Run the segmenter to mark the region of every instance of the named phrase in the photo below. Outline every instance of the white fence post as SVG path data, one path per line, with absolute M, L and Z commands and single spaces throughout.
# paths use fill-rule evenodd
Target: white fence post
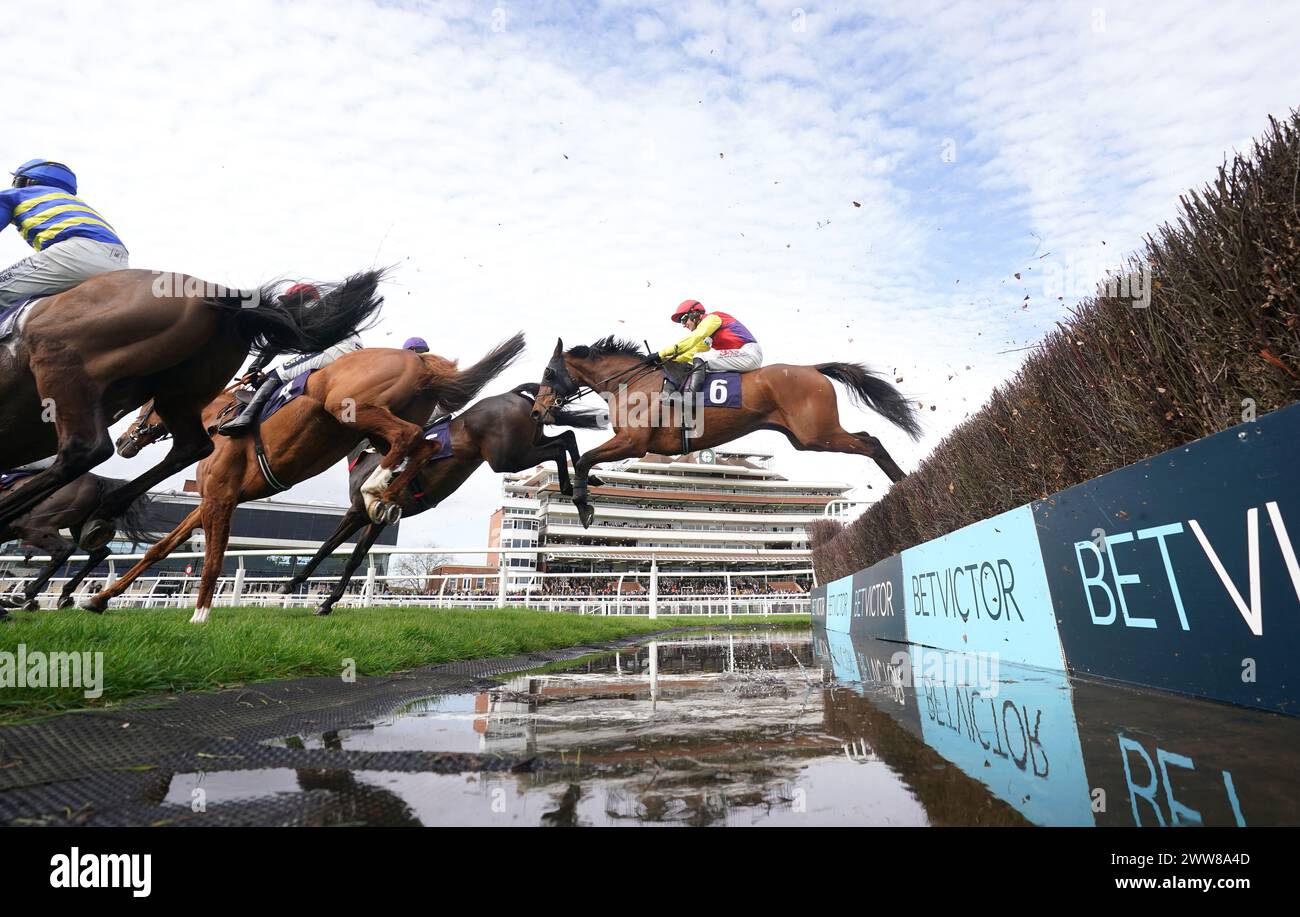
M 244 580 L 245 576 L 245 559 L 242 555 L 237 558 L 237 569 L 235 573 L 232 590 L 231 602 L 232 606 L 237 605 L 243 593 Z
M 657 619 L 658 603 L 658 574 L 657 559 L 652 558 L 650 572 L 649 607 L 649 619 Z
M 506 607 L 507 599 L 507 576 L 508 562 L 505 553 L 499 554 L 498 579 L 498 586 L 497 607 L 502 608 Z
M 362 596 L 363 604 L 369 604 L 373 602 L 376 580 L 376 567 L 373 554 L 367 554 L 368 568 Z

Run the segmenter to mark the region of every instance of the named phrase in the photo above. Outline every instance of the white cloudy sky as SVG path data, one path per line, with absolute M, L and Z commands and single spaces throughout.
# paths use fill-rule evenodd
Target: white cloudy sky
M 867 2 L 584 3 L 406 2 L 46 3 L 38 19 L 57 34 L 57 53 L 32 54 L 32 33 L 15 23 L 0 34 L 9 112 L 1 153 L 15 164 L 37 155 L 67 162 L 80 174 L 83 196 L 117 226 L 137 267 L 187 271 L 217 282 L 250 285 L 273 276 L 332 278 L 375 264 L 398 264 L 381 324 L 366 341 L 390 346 L 419 333 L 440 353 L 469 362 L 517 328 L 528 332 L 530 353 L 489 392 L 538 377 L 557 335 L 572 346 L 612 332 L 659 346 L 675 338 L 667 314 L 688 296 L 738 315 L 762 341 L 769 363 L 854 359 L 904 378 L 902 387 L 924 403 L 928 436 L 917 446 L 878 419 L 841 404 L 847 428 L 875 431 L 907 469 L 982 400 L 1088 285 L 1176 211 L 1179 193 L 1208 179 L 1222 159 L 1300 101 L 1300 7 L 1290 3 L 1170 2 L 1127 3 Z M 402 523 L 404 544 L 482 545 L 498 481 L 485 467 L 442 509 Z M 750 444 L 772 448 L 786 474 L 884 488 L 886 477 L 859 458 L 795 453 L 778 434 L 759 434 Z M 343 502 L 346 479 L 339 468 L 293 490 L 293 497 Z M 16 261 L 28 251 L 13 231 L 0 235 L 0 262 Z M 157 451 L 129 463 L 112 459 L 109 473 L 139 472 Z M 1070 285 L 1063 300 L 1042 281 L 1047 270 Z

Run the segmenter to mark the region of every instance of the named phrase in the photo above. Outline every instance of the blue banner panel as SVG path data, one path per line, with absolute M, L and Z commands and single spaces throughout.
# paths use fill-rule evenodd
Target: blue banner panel
M 840 578 L 827 584 L 825 596 L 825 628 L 830 631 L 847 634 L 850 632 L 851 616 L 851 598 L 853 575 Z
M 853 575 L 851 590 L 851 614 L 850 633 L 857 635 L 902 642 L 907 640 L 904 598 L 902 557 L 895 555 Z
M 906 612 L 906 639 L 917 644 L 969 652 L 998 653 L 1002 661 L 1064 672 L 1064 660 L 1032 512 L 1027 505 L 982 521 L 902 552 L 903 587 Z
M 1300 456 L 1300 408 L 1299 404 L 1112 473 L 1032 504 L 1064 649 L 1072 670 L 1292 714 L 1300 714 L 1300 574 L 1294 538 L 1300 535 L 1300 478 L 1294 465 Z
M 810 590 L 810 611 L 811 623 L 814 628 L 824 628 L 826 623 L 826 599 L 827 589 L 825 585 L 819 585 Z

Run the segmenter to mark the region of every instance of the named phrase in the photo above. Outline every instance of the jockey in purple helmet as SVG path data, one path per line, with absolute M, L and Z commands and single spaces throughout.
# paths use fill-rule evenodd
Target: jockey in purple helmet
M 73 171 L 63 164 L 34 158 L 13 171 L 12 188 L 0 190 L 0 229 L 11 223 L 36 252 L 0 273 L 0 309 L 30 298 L 62 292 L 97 274 L 128 268 L 128 252 L 110 224 L 77 196 L 77 180 Z
M 417 353 L 428 353 L 430 350 L 428 344 L 423 338 L 416 336 L 407 339 L 401 348 L 407 350 L 411 350 Z

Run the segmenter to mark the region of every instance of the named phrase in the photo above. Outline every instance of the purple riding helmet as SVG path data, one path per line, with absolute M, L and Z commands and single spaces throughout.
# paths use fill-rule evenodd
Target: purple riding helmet
M 412 350 L 418 353 L 428 353 L 430 349 L 426 341 L 419 336 L 408 338 L 403 345 L 402 349 Z

